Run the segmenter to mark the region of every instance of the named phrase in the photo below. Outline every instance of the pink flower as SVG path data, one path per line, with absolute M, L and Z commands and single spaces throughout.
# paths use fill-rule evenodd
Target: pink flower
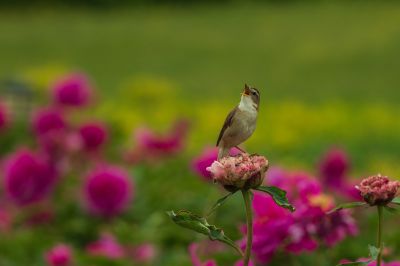
M 62 130 L 66 128 L 66 123 L 63 116 L 61 112 L 55 109 L 48 108 L 46 109 L 41 109 L 36 112 L 33 117 L 32 124 L 34 132 L 39 136 L 43 136 L 52 132 Z
M 125 255 L 124 247 L 120 244 L 117 241 L 113 235 L 109 234 L 103 234 L 100 239 L 90 244 L 86 247 L 86 250 L 89 255 L 108 258 L 111 259 L 116 259 L 123 258 Z
M 331 149 L 323 158 L 321 162 L 319 167 L 323 183 L 327 185 L 334 188 L 341 188 L 344 181 L 345 183 L 346 174 L 348 170 L 349 166 L 349 160 L 347 154 L 343 150 L 337 149 Z
M 328 188 L 334 192 L 351 200 L 360 200 L 359 192 L 355 189 L 354 185 L 349 179 L 348 175 L 350 163 L 347 153 L 343 150 L 335 148 L 329 150 L 325 156 L 324 156 L 319 165 L 319 170 L 324 186 Z
M 72 265 L 72 251 L 70 247 L 64 244 L 58 244 L 50 250 L 49 251 L 45 253 L 45 257 L 46 261 L 49 266 L 67 266 Z
M 134 261 L 144 263 L 149 263 L 154 260 L 154 259 L 156 256 L 156 250 L 153 244 L 149 243 L 145 243 L 147 244 L 143 244 L 136 247 L 132 250 L 132 257 Z
M 4 233 L 9 231 L 11 229 L 13 220 L 12 213 L 6 208 L 0 206 L 0 233 Z
M 213 162 L 217 160 L 218 150 L 218 148 L 214 147 L 215 148 L 206 147 L 200 155 L 192 160 L 191 167 L 192 171 L 202 177 L 207 181 L 213 180 L 212 179 L 211 173 L 207 170 L 208 166 L 209 168 Z M 235 148 L 231 149 L 230 154 L 232 156 L 239 154 L 239 150 Z
M 197 243 L 193 243 L 189 245 L 189 252 L 192 264 L 194 265 L 192 266 L 217 266 L 216 262 L 213 260 L 208 260 L 204 262 L 201 261 L 197 254 L 197 253 L 199 246 Z
M 104 166 L 96 169 L 89 174 L 86 181 L 85 188 L 84 186 L 86 204 L 93 213 L 108 217 L 115 216 L 124 210 L 132 197 L 133 191 L 133 185 L 127 172 L 117 167 L 109 166 Z
M 59 105 L 77 107 L 86 105 L 89 101 L 91 95 L 92 87 L 88 79 L 85 75 L 81 74 L 71 74 L 57 81 L 53 87 L 53 94 L 54 102 Z
M 331 209 L 334 204 L 333 198 L 323 193 L 321 185 L 316 179 L 304 172 L 295 172 L 291 173 L 278 168 L 271 168 L 268 174 L 268 178 L 269 184 L 278 186 L 288 192 L 287 196 L 297 209 L 292 213 L 276 205 L 272 198 L 267 195 L 256 192 L 253 201 L 253 207 L 255 215 L 253 225 L 254 229 L 253 242 L 253 252 L 257 260 L 263 263 L 268 263 L 277 251 L 284 250 L 296 254 L 314 251 L 321 242 L 329 246 L 333 246 L 348 236 L 357 234 L 358 230 L 354 220 L 351 216 L 349 211 L 339 212 L 334 215 L 327 215 L 326 211 Z M 242 246 L 246 245 L 243 239 Z
M 137 146 L 133 150 L 128 152 L 127 157 L 130 162 L 135 163 L 141 161 L 154 161 L 163 158 L 178 154 L 184 148 L 184 144 L 188 130 L 188 122 L 184 120 L 181 120 L 176 122 L 173 126 L 170 131 L 164 134 L 158 134 L 147 128 L 140 128 L 136 130 L 134 138 Z
M 4 175 L 4 186 L 9 197 L 18 205 L 23 205 L 35 202 L 43 199 L 49 194 L 53 186 L 57 176 L 54 167 L 47 162 L 43 157 L 26 149 L 20 149 L 10 156 L 6 163 Z
M 400 186 L 400 181 L 390 181 L 388 177 L 379 175 L 373 176 L 363 179 L 360 184 L 356 187 L 360 192 L 365 201 L 372 206 L 375 205 L 385 205 L 391 202 L 396 195 Z
M 106 127 L 102 124 L 98 123 L 89 123 L 80 127 L 79 132 L 81 137 L 83 141 L 84 148 L 88 151 L 95 151 L 99 149 L 105 142 L 106 141 L 108 136 Z
M 224 186 L 227 190 L 235 190 L 245 188 L 255 188 L 259 186 L 263 181 L 265 172 L 268 168 L 268 161 L 265 157 L 257 155 L 250 155 L 245 153 L 234 156 L 223 157 L 220 161 L 214 161 L 212 165 L 206 169 L 212 174 L 214 181 L 219 183 Z

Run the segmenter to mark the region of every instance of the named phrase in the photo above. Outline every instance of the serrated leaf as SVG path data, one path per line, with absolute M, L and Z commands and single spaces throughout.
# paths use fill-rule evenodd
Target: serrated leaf
M 400 197 L 397 197 L 395 198 L 390 202 L 398 205 L 400 205 Z
M 379 253 L 379 249 L 374 246 L 370 245 L 368 247 L 369 249 L 370 259 L 367 260 L 363 262 L 350 262 L 338 264 L 337 266 L 347 265 L 350 266 L 364 266 L 369 264 L 374 261 L 376 261 Z
M 197 215 L 185 210 L 181 210 L 176 212 L 172 211 L 168 211 L 167 213 L 172 220 L 178 225 L 180 226 L 197 232 L 208 236 L 212 241 L 216 240 L 224 243 L 232 247 L 239 253 L 243 256 L 241 249 L 236 245 L 234 241 L 233 241 L 225 235 L 222 229 L 217 227 L 214 225 L 210 225 L 205 218 Z
M 368 204 L 364 202 L 351 202 L 349 203 L 344 203 L 339 205 L 330 211 L 329 210 L 328 214 L 344 209 L 354 208 L 364 206 Z
M 267 193 L 272 196 L 272 197 L 276 204 L 293 212 L 295 211 L 295 207 L 289 203 L 289 202 L 286 195 L 288 193 L 287 192 L 277 187 L 273 186 L 260 186 L 256 188 L 256 190 L 261 191 Z
M 215 203 L 207 214 L 206 216 L 208 217 L 209 216 L 218 208 L 224 204 L 227 199 L 231 196 L 237 192 L 232 192 L 230 193 L 225 196 L 221 198 Z

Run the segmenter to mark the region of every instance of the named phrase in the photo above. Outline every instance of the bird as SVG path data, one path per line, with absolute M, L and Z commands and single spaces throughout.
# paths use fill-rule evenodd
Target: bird
M 241 94 L 241 99 L 239 103 L 227 116 L 218 137 L 216 146 L 219 148 L 218 155 L 218 160 L 229 155 L 230 148 L 236 147 L 240 150 L 237 146 L 246 141 L 254 132 L 256 128 L 257 119 L 260 100 L 260 94 L 259 90 L 246 84 L 245 84 L 243 92 Z

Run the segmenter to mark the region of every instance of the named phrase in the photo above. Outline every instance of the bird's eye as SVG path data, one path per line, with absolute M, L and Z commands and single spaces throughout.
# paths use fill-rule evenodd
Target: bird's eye
M 253 90 L 252 95 L 256 95 L 256 91 L 255 93 Z

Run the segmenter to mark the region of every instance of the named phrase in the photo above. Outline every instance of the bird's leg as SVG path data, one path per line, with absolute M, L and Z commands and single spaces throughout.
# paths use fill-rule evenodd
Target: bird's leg
M 238 146 L 236 146 L 234 147 L 243 153 L 245 153 L 247 152 Z

